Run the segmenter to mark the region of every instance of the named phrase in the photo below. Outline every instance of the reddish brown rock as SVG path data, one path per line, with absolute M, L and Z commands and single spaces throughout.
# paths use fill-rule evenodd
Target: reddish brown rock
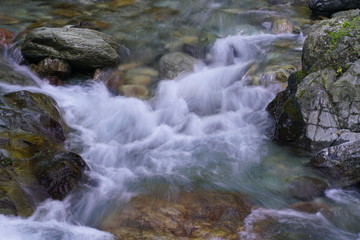
M 15 37 L 13 33 L 3 28 L 0 28 L 0 49 L 3 48 L 4 45 L 8 45 L 12 43 Z

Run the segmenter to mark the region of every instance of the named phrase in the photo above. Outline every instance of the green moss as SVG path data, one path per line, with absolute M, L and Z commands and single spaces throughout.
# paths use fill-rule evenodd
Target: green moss
M 350 21 L 345 21 L 341 26 L 339 30 L 335 32 L 328 32 L 328 34 L 331 39 L 330 51 L 331 49 L 332 51 L 335 47 L 338 41 L 341 37 L 349 35 L 350 32 L 356 30 L 358 30 L 360 25 L 360 17 L 357 17 Z
M 295 77 L 299 80 L 303 80 L 307 75 L 307 73 L 303 70 L 299 70 L 301 71 L 298 71 L 294 73 Z
M 9 158 L 5 157 L 7 158 L 0 159 L 0 165 L 5 166 L 9 166 L 13 165 L 14 161 L 13 159 Z

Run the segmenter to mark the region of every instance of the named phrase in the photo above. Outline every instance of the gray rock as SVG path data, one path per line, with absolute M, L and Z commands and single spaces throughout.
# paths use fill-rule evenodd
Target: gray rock
M 290 84 L 290 77 L 289 80 L 289 88 L 285 91 L 279 94 L 269 105 L 267 109 L 275 119 L 275 124 L 274 139 L 280 142 L 302 147 L 316 151 L 336 144 L 340 144 L 349 141 L 360 140 L 360 59 L 354 63 L 350 67 L 342 76 L 338 77 L 334 69 L 326 69 L 315 72 L 307 76 L 295 87 Z
M 175 53 L 170 53 L 165 55 L 160 59 L 159 63 L 159 67 L 160 77 L 164 79 L 172 79 L 176 78 L 179 74 L 186 72 L 190 72 L 193 71 L 193 67 L 197 62 L 197 60 L 189 55 L 186 54 L 181 52 L 173 52 Z
M 342 178 L 342 185 L 346 185 L 359 184 L 360 182 L 360 141 L 355 141 L 351 142 L 345 143 L 335 146 L 324 149 L 319 152 L 312 158 L 310 163 L 314 166 L 322 169 L 332 177 L 336 179 Z
M 21 50 L 25 58 L 34 61 L 39 61 L 48 57 L 61 59 L 66 61 L 74 68 L 86 69 L 93 68 L 99 68 L 111 66 L 118 64 L 120 60 L 119 57 L 120 47 L 115 38 L 94 30 L 79 28 L 46 28 L 45 27 L 35 29 L 28 33 L 24 42 L 22 45 Z
M 346 10 L 360 8 L 360 1 L 358 0 L 310 0 L 309 5 L 310 9 L 315 13 L 319 15 L 329 16 L 333 13 Z
M 313 25 L 309 31 L 309 33 L 304 43 L 302 59 L 303 70 L 309 73 L 330 67 L 336 70 L 340 68 L 346 69 L 347 65 L 348 64 L 353 62 L 360 58 L 360 37 L 359 39 L 360 31 L 360 10 L 354 10 L 345 15 L 346 14 L 327 20 L 321 21 Z

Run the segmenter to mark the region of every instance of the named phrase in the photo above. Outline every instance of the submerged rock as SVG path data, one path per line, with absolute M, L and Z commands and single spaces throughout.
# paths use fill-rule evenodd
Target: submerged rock
M 146 87 L 139 85 L 121 85 L 119 89 L 120 94 L 127 97 L 133 97 L 144 100 L 149 98 L 149 92 Z
M 309 6 L 312 11 L 318 15 L 329 16 L 333 13 L 346 10 L 360 8 L 360 2 L 357 0 L 310 0 L 309 2 Z
M 305 176 L 300 176 L 302 177 L 298 177 L 290 179 L 288 188 L 290 193 L 293 197 L 299 198 L 299 199 L 308 201 L 314 199 L 315 197 L 319 197 L 324 195 L 325 190 L 329 187 L 326 183 L 319 179 L 311 177 Z
M 332 19 L 321 21 L 313 25 L 304 43 L 302 59 L 303 70 L 309 73 L 322 69 L 331 67 L 335 70 L 342 69 L 346 69 L 348 64 L 353 62 L 360 58 L 360 37 L 359 39 L 360 31 L 360 10 L 353 10 Z
M 102 225 L 101 229 L 111 232 L 120 239 L 152 239 L 156 238 L 167 239 L 186 239 L 190 238 L 199 239 L 209 239 L 213 238 L 230 239 L 238 239 L 238 232 L 243 224 L 243 219 L 251 212 L 251 206 L 244 196 L 237 194 L 200 190 L 195 192 L 190 192 L 180 193 L 177 198 L 164 200 L 162 199 L 155 199 L 150 196 L 145 195 L 134 197 L 124 209 L 118 211 L 114 211 L 105 220 Z
M 344 185 L 360 184 L 360 140 L 341 144 L 336 146 L 324 149 L 319 152 L 312 158 L 310 163 L 314 166 L 319 168 L 328 174 L 333 178 L 339 180 Z
M 25 58 L 35 62 L 40 61 L 45 58 L 55 58 L 64 60 L 70 64 L 74 68 L 83 69 L 107 67 L 117 65 L 120 61 L 119 54 L 120 50 L 120 46 L 115 38 L 100 32 L 93 30 L 81 28 L 48 28 L 44 27 L 35 29 L 28 33 L 25 40 L 22 45 L 21 50 Z
M 172 79 L 176 78 L 179 74 L 193 71 L 193 67 L 197 62 L 197 60 L 189 55 L 186 54 L 181 52 L 173 52 L 175 53 L 170 53 L 165 55 L 161 58 L 159 62 L 160 78 L 165 79 Z

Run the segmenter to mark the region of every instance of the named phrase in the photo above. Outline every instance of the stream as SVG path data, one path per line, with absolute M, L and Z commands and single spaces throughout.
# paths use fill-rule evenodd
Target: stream
M 79 189 L 61 201 L 48 199 L 40 204 L 34 214 L 29 219 L 0 215 L 0 240 L 81 240 L 85 239 L 102 240 L 116 239 L 112 234 L 101 230 L 107 217 L 115 211 L 120 211 L 133 197 L 144 194 L 155 200 L 173 198 L 185 191 L 209 190 L 244 194 L 256 205 L 245 219 L 244 227 L 238 231 L 238 238 L 244 240 L 258 239 L 269 240 L 283 239 L 296 240 L 360 240 L 360 193 L 353 189 L 336 189 L 336 183 L 330 182 L 314 169 L 306 167 L 310 154 L 277 145 L 270 140 L 273 122 L 264 109 L 282 87 L 275 83 L 256 85 L 250 83 L 247 73 L 254 64 L 259 72 L 270 66 L 301 63 L 301 52 L 304 34 L 272 34 L 269 25 L 273 17 L 287 17 L 296 25 L 303 26 L 311 23 L 309 10 L 299 4 L 272 4 L 265 0 L 162 0 L 114 1 L 78 0 L 48 1 L 2 0 L 0 7 L 0 26 L 21 35 L 28 29 L 40 26 L 60 26 L 76 24 L 84 21 L 121 40 L 127 48 L 126 62 L 138 62 L 147 66 L 156 66 L 156 61 L 165 51 L 166 47 L 185 36 L 196 36 L 210 47 L 206 59 L 194 67 L 194 71 L 172 80 L 161 79 L 153 88 L 153 97 L 147 101 L 116 95 L 110 92 L 104 84 L 90 79 L 73 79 L 72 83 L 57 87 L 43 82 L 26 67 L 19 66 L 10 49 L 5 60 L 11 63 L 15 69 L 31 76 L 41 87 L 25 87 L 0 84 L 1 93 L 24 90 L 45 93 L 56 100 L 66 122 L 73 130 L 65 143 L 68 149 L 79 153 L 90 166 L 86 173 L 89 180 Z M 317 177 L 330 185 L 324 196 L 316 198 L 311 202 L 323 208 L 315 213 L 307 213 L 294 210 L 293 205 L 301 201 L 289 193 L 289 179 L 302 176 Z M 259 232 L 259 226 L 263 226 L 263 231 Z

